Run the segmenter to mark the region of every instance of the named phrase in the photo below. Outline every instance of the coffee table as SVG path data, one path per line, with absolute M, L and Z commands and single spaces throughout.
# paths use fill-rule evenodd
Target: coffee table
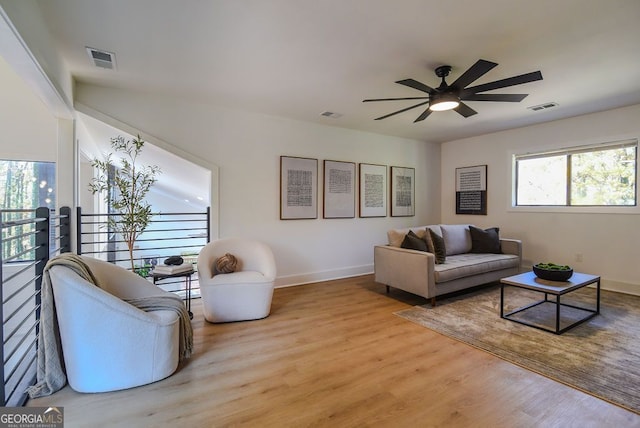
M 598 276 L 575 272 L 568 281 L 551 281 L 540 279 L 532 272 L 525 273 L 504 278 L 500 280 L 501 285 L 500 304 L 500 314 L 501 318 L 510 320 L 521 324 L 526 325 L 557 334 L 561 334 L 570 329 L 594 317 L 600 313 L 600 277 Z M 544 300 L 539 301 L 516 309 L 504 314 L 504 291 L 505 285 L 534 291 L 544 293 Z M 514 315 L 547 303 L 555 305 L 555 328 L 553 329 L 537 324 L 532 323 L 522 318 L 515 318 Z M 587 308 L 564 303 L 561 303 L 561 296 L 579 289 L 594 283 L 596 284 L 596 296 L 595 309 Z M 561 311 L 561 307 L 565 307 L 577 309 L 586 312 L 585 316 L 570 324 L 560 328 Z M 549 295 L 555 296 L 555 301 L 549 299 Z

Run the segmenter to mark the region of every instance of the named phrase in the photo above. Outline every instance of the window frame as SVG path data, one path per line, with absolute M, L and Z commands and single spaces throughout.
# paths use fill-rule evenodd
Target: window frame
M 613 213 L 636 214 L 640 213 L 638 181 L 639 173 L 638 160 L 640 156 L 638 152 L 639 148 L 638 137 L 627 137 L 603 143 L 584 144 L 560 148 L 554 148 L 538 149 L 526 152 L 522 151 L 509 153 L 511 168 L 511 183 L 509 205 L 509 211 L 524 212 L 560 212 L 577 213 L 581 212 L 588 213 Z M 634 186 L 635 204 L 631 205 L 571 205 L 571 155 L 626 147 L 635 147 L 635 181 Z M 559 205 L 518 205 L 518 161 L 522 160 L 558 156 L 568 155 L 567 162 L 565 186 L 567 190 L 565 204 Z

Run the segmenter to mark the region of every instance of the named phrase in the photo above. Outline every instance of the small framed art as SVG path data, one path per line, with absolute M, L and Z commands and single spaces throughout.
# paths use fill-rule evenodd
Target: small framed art
M 280 156 L 281 173 L 280 180 L 280 219 L 317 219 L 318 161 L 317 159 L 284 156 Z
M 397 217 L 404 216 L 415 216 L 415 169 L 411 168 L 391 166 L 391 216 Z
M 387 165 L 380 165 L 360 163 L 359 166 L 359 217 L 387 217 Z
M 456 214 L 487 215 L 487 165 L 479 165 L 468 167 L 456 168 Z

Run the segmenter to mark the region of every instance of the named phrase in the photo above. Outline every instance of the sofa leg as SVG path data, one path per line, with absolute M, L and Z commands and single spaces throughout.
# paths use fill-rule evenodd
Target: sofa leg
M 387 285 L 386 288 L 386 293 L 389 294 L 390 290 L 390 286 Z
M 431 306 L 434 307 L 436 306 L 436 297 L 432 297 L 431 300 Z

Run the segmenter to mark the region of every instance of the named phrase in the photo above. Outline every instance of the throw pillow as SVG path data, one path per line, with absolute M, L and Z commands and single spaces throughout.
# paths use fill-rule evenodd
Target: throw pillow
M 446 249 L 444 239 L 436 233 L 429 228 L 426 229 L 425 239 L 427 243 L 428 251 L 434 254 L 436 259 L 436 264 L 441 264 L 445 263 L 446 259 Z
M 214 267 L 214 274 L 225 274 L 235 272 L 237 265 L 237 259 L 233 254 L 227 253 L 215 260 Z
M 493 253 L 498 254 L 502 253 L 499 235 L 499 228 L 495 227 L 484 230 L 473 226 L 469 226 L 472 242 L 472 246 L 471 253 Z
M 440 224 L 441 234 L 445 242 L 447 252 L 447 256 L 468 253 L 472 247 L 472 243 L 469 231 L 469 224 L 442 224 L 441 226 Z
M 427 245 L 425 241 L 417 236 L 413 231 L 409 231 L 406 235 L 401 245 L 401 249 L 402 248 L 417 250 L 427 252 Z

